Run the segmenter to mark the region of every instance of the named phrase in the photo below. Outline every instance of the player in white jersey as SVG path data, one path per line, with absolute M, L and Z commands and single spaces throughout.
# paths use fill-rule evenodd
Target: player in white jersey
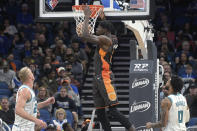
M 15 114 L 15 121 L 13 126 L 12 131 L 34 131 L 35 127 L 35 125 L 39 128 L 46 128 L 46 123 L 41 120 L 36 118 L 37 114 L 37 109 L 39 109 L 54 103 L 55 101 L 54 97 L 51 97 L 46 100 L 46 101 L 39 103 L 37 103 L 35 96 L 35 94 L 33 90 L 34 76 L 30 69 L 27 67 L 23 67 L 19 72 L 19 77 L 21 81 L 23 84 L 19 89 L 17 93 L 16 99 Z
M 183 83 L 181 79 L 177 76 L 172 76 L 170 80 L 168 80 L 166 84 L 166 88 L 168 96 L 164 99 L 162 100 L 161 105 L 161 121 L 160 121 L 156 123 L 152 123 L 150 122 L 146 123 L 146 127 L 149 129 L 150 128 L 161 128 L 163 127 L 162 131 L 186 131 L 186 128 L 185 123 L 189 121 L 190 115 L 189 110 L 186 99 L 180 92 L 181 91 L 183 87 Z

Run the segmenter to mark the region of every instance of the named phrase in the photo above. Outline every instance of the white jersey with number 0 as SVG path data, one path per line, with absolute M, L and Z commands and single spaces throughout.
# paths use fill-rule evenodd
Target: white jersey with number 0
M 174 95 L 172 94 L 167 97 L 170 99 L 170 100 L 172 104 L 170 109 L 169 112 L 168 118 L 168 122 L 165 128 L 164 127 L 164 131 L 186 131 L 186 127 L 185 124 L 188 120 L 189 111 L 188 109 L 187 102 L 185 98 L 182 94 L 180 94 Z
M 18 92 L 24 89 L 25 88 L 29 90 L 31 94 L 31 98 L 30 100 L 26 102 L 24 109 L 27 113 L 35 117 L 37 116 L 37 102 L 34 91 L 32 89 L 25 85 L 23 85 L 19 88 Z M 26 119 L 23 118 L 16 114 L 15 115 L 15 120 L 14 125 L 12 130 L 14 131 L 17 130 L 21 130 L 21 131 L 25 129 L 34 129 L 35 123 Z M 18 98 L 18 94 L 17 92 L 16 101 L 17 103 Z

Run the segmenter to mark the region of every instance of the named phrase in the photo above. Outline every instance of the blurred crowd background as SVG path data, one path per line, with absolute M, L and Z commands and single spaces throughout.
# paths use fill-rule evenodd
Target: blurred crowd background
M 35 0 L 1 0 L 0 3 L 0 99 L 0 118 L 9 125 L 12 126 L 14 122 L 14 113 L 16 93 L 21 84 L 18 78 L 18 72 L 22 67 L 27 66 L 31 69 L 35 77 L 34 90 L 37 96 L 38 102 L 44 101 L 50 96 L 55 96 L 56 102 L 54 105 L 38 110 L 38 116 L 49 124 L 51 123 L 56 124 L 69 123 L 72 128 L 76 130 L 79 119 L 83 119 L 83 115 L 81 103 L 81 92 L 88 68 L 93 59 L 94 47 L 91 43 L 82 42 L 77 36 L 75 28 L 75 22 L 68 21 L 64 21 L 49 23 L 43 23 L 35 22 Z M 154 26 L 154 30 L 155 34 L 154 41 L 157 47 L 160 63 L 164 68 L 164 83 L 169 79 L 171 75 L 178 75 L 184 80 L 184 87 L 181 93 L 183 93 L 186 97 L 191 110 L 191 120 L 188 126 L 196 125 L 197 121 L 197 64 L 197 0 L 156 0 L 156 5 L 155 16 L 152 22 Z M 165 86 L 161 88 L 161 100 L 165 95 Z M 120 34 L 118 29 L 115 34 L 119 37 L 126 34 Z M 115 21 L 113 23 L 117 25 Z

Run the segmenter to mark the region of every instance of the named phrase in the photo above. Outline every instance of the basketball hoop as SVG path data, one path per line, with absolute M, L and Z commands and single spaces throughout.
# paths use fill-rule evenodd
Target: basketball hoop
M 74 18 L 76 21 L 76 31 L 78 35 L 78 36 L 82 34 L 83 23 L 85 19 L 84 10 L 87 5 L 76 5 L 72 6 L 72 9 L 75 15 Z M 94 29 L 96 21 L 99 15 L 103 12 L 103 8 L 105 8 L 101 5 L 88 5 L 91 11 L 91 14 L 89 20 L 89 24 L 88 29 L 90 34 L 93 34 L 94 33 Z

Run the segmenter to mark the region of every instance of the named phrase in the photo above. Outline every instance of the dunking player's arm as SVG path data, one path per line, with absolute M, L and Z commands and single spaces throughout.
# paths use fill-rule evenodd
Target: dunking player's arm
M 22 117 L 23 118 L 33 122 L 39 127 L 42 128 L 46 128 L 47 124 L 46 126 L 46 123 L 41 120 L 37 119 L 36 117 L 32 116 L 29 114 L 24 110 L 26 102 L 30 100 L 31 100 L 31 94 L 28 89 L 25 88 L 23 89 L 22 90 L 18 92 L 18 98 L 15 109 L 16 114 Z M 42 107 L 46 106 L 55 102 L 53 97 L 50 98 L 43 102 L 38 104 L 38 109 L 42 108 Z
M 112 44 L 112 40 L 107 36 L 103 34 L 106 34 L 107 32 L 107 30 L 102 28 L 103 27 L 98 27 L 97 30 L 97 32 L 101 32 L 97 35 L 91 35 L 89 32 L 89 28 L 88 30 L 89 24 L 89 20 L 91 13 L 91 12 L 88 6 L 86 6 L 84 11 L 85 19 L 83 24 L 82 33 L 81 35 L 80 33 L 80 37 L 84 40 L 88 42 L 93 43 L 99 44 L 102 49 L 106 51 Z
M 171 106 L 171 101 L 167 98 L 166 98 L 162 100 L 161 105 L 161 120 L 156 123 L 152 123 L 150 122 L 146 123 L 146 127 L 149 128 L 158 128 L 165 127 L 167 124 L 169 111 Z

